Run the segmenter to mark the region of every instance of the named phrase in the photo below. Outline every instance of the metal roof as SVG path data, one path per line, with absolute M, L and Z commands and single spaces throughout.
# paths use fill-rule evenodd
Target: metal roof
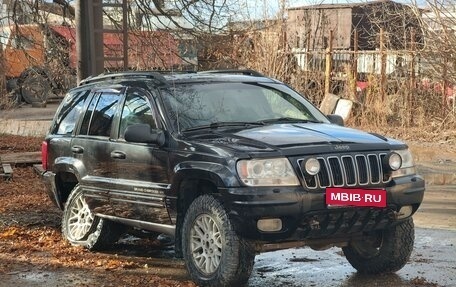
M 389 0 L 378 0 L 374 1 L 364 2 L 348 3 L 326 4 L 320 4 L 310 5 L 295 7 L 291 7 L 286 10 L 301 10 L 320 9 L 336 9 L 351 8 L 367 6 L 381 4 L 392 3 L 390 4 L 405 5 L 400 3 L 399 3 Z

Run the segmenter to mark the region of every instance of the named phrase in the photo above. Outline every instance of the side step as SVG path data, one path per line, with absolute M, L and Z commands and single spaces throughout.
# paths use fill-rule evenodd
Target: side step
M 102 218 L 103 218 L 124 224 L 130 226 L 150 231 L 161 233 L 163 233 L 170 236 L 174 238 L 175 234 L 176 226 L 174 225 L 170 225 L 154 223 L 130 219 L 123 218 L 112 216 L 100 214 L 97 213 L 96 215 Z

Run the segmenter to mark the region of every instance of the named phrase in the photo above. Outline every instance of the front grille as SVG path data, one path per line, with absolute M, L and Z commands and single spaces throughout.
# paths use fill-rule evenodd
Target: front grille
M 306 186 L 309 189 L 314 189 L 330 187 L 350 187 L 372 185 L 376 185 L 388 182 L 390 179 L 389 175 L 383 171 L 382 162 L 387 153 L 381 153 L 377 154 L 361 154 L 339 155 L 332 155 L 316 157 L 320 164 L 320 172 L 314 176 L 307 175 L 303 166 L 305 158 L 298 160 L 298 164 Z

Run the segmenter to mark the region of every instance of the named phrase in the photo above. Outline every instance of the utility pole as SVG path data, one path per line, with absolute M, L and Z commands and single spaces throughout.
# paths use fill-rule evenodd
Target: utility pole
M 78 84 L 81 80 L 90 76 L 94 76 L 102 73 L 104 69 L 103 46 L 103 33 L 102 0 L 77 0 L 76 3 L 75 15 L 76 21 L 76 46 L 78 62 L 77 67 L 77 76 Z
M 6 68 L 5 65 L 3 57 L 3 46 L 1 42 L 0 43 L 0 98 L 2 98 L 6 93 L 6 85 L 5 68 Z
M 380 31 L 380 49 L 381 65 L 380 69 L 381 77 L 380 92 L 382 101 L 386 101 L 387 85 L 386 69 L 387 67 L 387 55 L 385 49 L 385 33 L 383 28 L 381 28 Z
M 109 2 L 103 3 L 103 0 L 77 0 L 75 12 L 76 24 L 76 46 L 78 62 L 77 69 L 77 77 L 78 83 L 83 79 L 103 73 L 106 61 L 112 61 L 123 62 L 122 68 L 125 70 L 128 69 L 128 0 L 123 0 L 118 3 L 113 3 Z M 117 34 L 122 35 L 122 55 L 114 57 L 104 57 L 104 34 Z M 103 11 L 104 7 L 113 8 L 120 8 L 122 11 L 122 22 L 121 29 L 105 29 L 103 23 Z
M 331 91 L 331 79 L 333 60 L 332 61 L 333 45 L 333 40 L 334 34 L 333 30 L 330 30 L 328 44 L 328 46 L 326 50 L 325 79 L 325 83 L 324 96 L 328 95 Z

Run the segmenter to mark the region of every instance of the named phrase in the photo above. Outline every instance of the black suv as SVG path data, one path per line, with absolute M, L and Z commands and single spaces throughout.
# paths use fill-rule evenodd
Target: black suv
M 166 234 L 174 238 L 176 256 L 184 258 L 190 275 L 197 284 L 215 286 L 238 286 L 246 283 L 252 270 L 255 254 L 264 251 L 306 245 L 318 250 L 336 246 L 341 247 L 351 265 L 360 272 L 372 274 L 397 271 L 405 265 L 413 249 L 414 231 L 412 216 L 422 202 L 424 191 L 424 180 L 416 174 L 412 157 L 405 143 L 375 134 L 344 127 L 341 118 L 333 115 L 326 116 L 302 96 L 283 83 L 249 70 L 172 74 L 149 72 L 130 72 L 102 75 L 88 79 L 69 92 L 61 104 L 42 147 L 46 181 L 51 199 L 63 212 L 62 226 L 63 236 L 73 244 L 96 250 L 115 242 L 128 227 L 158 234 Z

